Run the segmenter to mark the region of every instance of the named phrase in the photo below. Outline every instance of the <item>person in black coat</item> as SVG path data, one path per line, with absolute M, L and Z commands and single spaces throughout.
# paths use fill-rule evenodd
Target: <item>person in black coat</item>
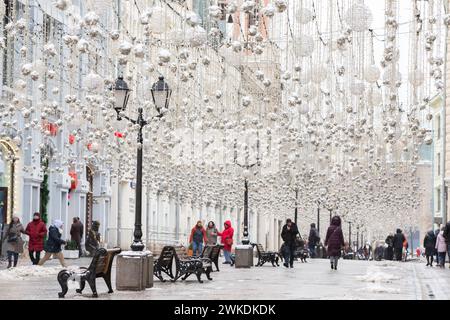
M 310 231 L 308 239 L 308 246 L 311 253 L 311 258 L 315 258 L 316 256 L 316 247 L 318 244 L 320 240 L 320 237 L 315 225 L 315 223 L 311 223 L 310 228 L 311 226 Z
M 285 225 L 283 226 L 281 236 L 284 242 L 284 266 L 293 268 L 296 244 L 297 234 L 299 234 L 298 228 L 295 223 L 293 223 L 291 219 L 287 219 Z
M 436 237 L 432 229 L 431 231 L 430 229 L 424 238 L 423 245 L 425 248 L 425 253 L 427 261 L 426 267 L 427 266 L 434 266 L 432 265 L 434 257 L 436 253 L 435 244 L 436 246 Z
M 393 260 L 394 253 L 393 248 L 393 244 L 394 236 L 393 234 L 389 234 L 386 239 L 385 242 L 388 246 L 386 249 L 385 255 L 385 259 L 388 260 Z
M 397 261 L 401 261 L 402 259 L 402 257 L 403 243 L 406 239 L 401 229 L 397 229 L 393 239 L 393 246 L 394 250 L 395 258 Z

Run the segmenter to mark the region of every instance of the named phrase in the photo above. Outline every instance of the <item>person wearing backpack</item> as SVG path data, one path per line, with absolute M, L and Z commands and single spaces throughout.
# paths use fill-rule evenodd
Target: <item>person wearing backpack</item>
M 24 243 L 21 234 L 26 234 L 23 226 L 20 222 L 20 219 L 16 216 L 14 216 L 8 226 L 4 231 L 5 235 L 4 238 L 6 242 L 6 247 L 8 262 L 7 268 L 16 267 L 18 262 L 19 253 L 23 253 L 23 245 Z

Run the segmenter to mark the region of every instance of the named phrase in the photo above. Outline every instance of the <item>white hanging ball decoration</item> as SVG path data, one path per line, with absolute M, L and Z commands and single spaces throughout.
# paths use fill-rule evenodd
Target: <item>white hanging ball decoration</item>
M 422 71 L 418 70 L 413 70 L 415 71 L 411 71 L 409 75 L 409 81 L 412 86 L 417 87 L 422 85 L 424 81 L 424 75 Z
M 201 23 L 201 19 L 200 18 L 195 12 L 189 11 L 186 15 L 186 22 L 189 26 L 194 27 L 200 24 Z
M 287 1 L 285 0 L 275 0 L 275 5 L 279 13 L 280 13 L 284 12 L 287 8 Z
M 162 7 L 157 6 L 152 8 L 152 13 L 148 27 L 154 34 L 161 34 L 166 32 L 170 26 L 170 18 Z
M 70 1 L 66 0 L 57 0 L 55 3 L 56 8 L 58 8 L 58 9 L 63 11 L 67 9 L 71 4 L 70 5 Z
M 237 41 L 233 41 L 232 43 L 232 47 L 234 52 L 240 52 L 242 50 L 242 46 L 240 42 L 236 40 Z
M 23 79 L 19 79 L 15 82 L 14 86 L 16 90 L 21 91 L 25 89 L 27 85 L 26 81 L 22 80 Z
M 122 55 L 126 55 L 130 54 L 132 47 L 132 46 L 129 42 L 125 41 L 124 41 L 119 45 L 119 51 Z
M 167 38 L 175 44 L 175 45 L 180 46 L 185 43 L 186 38 L 186 34 L 183 30 L 179 28 L 174 28 L 176 29 L 172 29 L 169 33 L 169 37 Z
M 326 79 L 327 77 L 327 71 L 325 67 L 323 66 L 313 66 L 313 68 L 311 70 L 311 81 L 315 83 L 320 83 Z
M 251 103 L 252 102 L 251 97 L 247 96 L 244 96 L 242 99 L 242 105 L 245 107 L 249 106 Z
M 382 96 L 380 92 L 379 91 L 374 89 L 372 92 L 369 91 L 367 99 L 372 105 L 373 106 L 378 106 L 381 104 L 382 100 Z
M 143 44 L 139 43 L 135 45 L 133 49 L 135 57 L 140 59 L 144 58 L 145 54 L 145 46 Z
M 160 62 L 164 63 L 168 63 L 170 61 L 171 55 L 170 51 L 169 51 L 166 49 L 160 49 L 160 51 L 158 53 L 158 58 Z
M 311 11 L 308 9 L 304 7 L 300 7 L 302 8 L 297 9 L 296 20 L 301 24 L 306 24 L 313 20 L 313 15 Z
M 263 15 L 269 18 L 272 18 L 275 14 L 276 9 L 274 5 L 271 3 L 270 3 L 266 5 L 262 10 Z
M 193 28 L 192 32 L 189 32 L 190 36 L 189 42 L 192 47 L 197 47 L 201 46 L 205 44 L 207 40 L 207 34 L 206 30 L 202 27 L 201 26 L 197 26 Z
M 312 100 L 317 96 L 318 92 L 316 87 L 312 85 L 310 85 L 303 87 L 303 88 L 301 91 L 300 90 L 302 98 L 308 101 Z
M 294 46 L 296 53 L 297 54 L 302 57 L 307 57 L 311 55 L 313 53 L 314 49 L 314 41 L 312 37 L 308 35 L 300 35 L 296 40 Z
M 363 82 L 356 79 L 354 79 L 350 84 L 350 91 L 353 95 L 358 96 L 362 95 L 364 93 L 365 87 Z
M 85 78 L 86 89 L 93 91 L 101 90 L 104 82 L 101 76 L 96 73 L 92 72 L 90 72 Z
M 355 31 L 362 31 L 367 30 L 370 26 L 372 22 L 372 14 L 370 10 L 367 6 L 362 3 L 358 3 L 350 7 L 346 13 L 345 18 L 346 23 Z
M 94 141 L 94 142 L 91 143 L 91 151 L 97 153 L 99 151 L 100 147 L 99 143 Z
M 380 71 L 378 67 L 374 65 L 367 65 L 364 71 L 364 78 L 367 82 L 371 83 L 375 83 L 380 77 Z

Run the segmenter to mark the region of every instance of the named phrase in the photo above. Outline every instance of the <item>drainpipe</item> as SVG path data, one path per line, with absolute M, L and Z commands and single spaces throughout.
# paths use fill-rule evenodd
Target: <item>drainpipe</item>
M 446 93 L 447 87 L 447 80 L 444 76 L 444 85 L 443 96 L 444 94 L 443 100 L 442 117 L 441 121 L 443 121 L 445 125 L 441 125 L 442 129 L 442 163 L 442 187 L 441 191 L 442 203 L 442 221 L 444 225 L 447 221 L 447 189 L 445 183 L 446 170 L 445 165 L 446 153 L 446 126 L 447 122 L 446 119 L 447 91 Z M 447 73 L 448 45 L 448 31 L 446 27 L 445 32 L 445 46 L 444 51 L 445 49 L 444 57 L 445 55 L 444 64 L 444 72 Z M 448 12 L 448 2 L 443 2 L 445 3 L 444 8 L 447 15 Z

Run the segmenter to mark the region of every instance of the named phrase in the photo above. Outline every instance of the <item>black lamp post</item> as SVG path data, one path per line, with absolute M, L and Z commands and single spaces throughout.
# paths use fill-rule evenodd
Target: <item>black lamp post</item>
M 294 216 L 295 224 L 297 225 L 298 209 L 298 197 L 299 189 L 297 188 L 295 188 L 295 209 Z
M 349 221 L 348 220 L 349 228 L 349 245 L 351 249 L 352 244 L 351 239 L 351 223 L 353 222 Z
M 130 96 L 130 90 L 127 84 L 123 79 L 123 77 L 119 77 L 116 81 L 114 86 L 115 102 L 114 108 L 117 113 L 117 120 L 121 121 L 123 117 L 131 122 L 131 123 L 139 125 L 139 128 L 137 140 L 138 144 L 137 155 L 136 185 L 135 214 L 134 239 L 131 247 L 132 251 L 143 251 L 145 246 L 142 241 L 142 173 L 143 151 L 143 136 L 142 131 L 145 126 L 149 124 L 144 118 L 143 113 L 143 108 L 138 108 L 138 116 L 136 120 L 130 118 L 120 113 L 125 110 Z M 168 108 L 169 101 L 171 94 L 171 90 L 164 81 L 164 77 L 160 76 L 158 81 L 152 86 L 151 93 L 155 107 L 158 112 L 157 117 L 162 118 L 164 110 Z
M 317 200 L 317 231 L 320 232 L 320 202 L 321 201 Z

